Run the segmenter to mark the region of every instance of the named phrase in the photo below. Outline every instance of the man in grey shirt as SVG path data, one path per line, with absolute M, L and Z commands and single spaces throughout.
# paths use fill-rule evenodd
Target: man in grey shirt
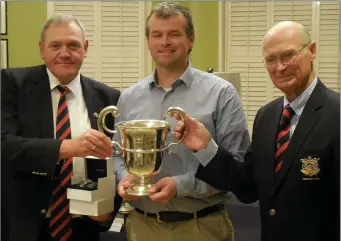
M 250 142 L 246 121 L 241 101 L 234 87 L 228 82 L 212 74 L 200 71 L 192 67 L 188 59 L 194 40 L 194 29 L 190 10 L 175 3 L 162 3 L 155 6 L 146 21 L 146 35 L 150 52 L 156 64 L 156 68 L 151 75 L 124 91 L 119 99 L 118 106 L 121 115 L 116 122 L 143 119 L 163 119 L 169 107 L 180 107 L 192 116 L 204 123 L 216 142 L 234 154 L 238 158 L 242 159 Z M 195 178 L 195 173 L 200 163 L 204 165 L 213 157 L 209 152 L 202 150 L 195 153 L 181 145 L 177 145 L 172 151 L 172 154 L 164 153 L 160 171 L 154 178 L 156 183 L 150 191 L 151 195 L 147 197 L 139 197 L 127 195 L 124 190 L 132 183 L 132 177 L 128 172 L 123 159 L 116 158 L 115 163 L 119 194 L 134 206 L 135 210 L 127 216 L 127 235 L 129 241 L 160 241 L 204 241 L 233 240 L 233 228 L 223 207 L 226 193 L 216 189 L 204 182 Z M 176 122 L 172 119 L 167 119 L 171 124 Z

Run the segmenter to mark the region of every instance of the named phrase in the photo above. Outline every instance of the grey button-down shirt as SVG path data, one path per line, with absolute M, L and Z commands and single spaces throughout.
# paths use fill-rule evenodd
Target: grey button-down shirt
M 250 143 L 250 139 L 242 104 L 237 92 L 231 83 L 213 74 L 204 72 L 194 68 L 189 64 L 185 71 L 173 84 L 171 89 L 167 91 L 157 85 L 155 78 L 155 70 L 151 75 L 127 89 L 121 94 L 118 104 L 120 115 L 116 122 L 144 119 L 155 119 L 160 120 L 164 118 L 169 107 L 181 107 L 191 116 L 203 123 L 210 132 L 214 140 L 209 145 L 207 149 L 195 153 L 181 144 L 172 149 L 172 154 L 164 154 L 160 171 L 153 180 L 157 181 L 164 177 L 174 177 L 176 184 L 177 196 L 167 204 L 162 204 L 152 201 L 147 197 L 130 202 L 132 205 L 148 212 L 173 211 L 193 212 L 215 204 L 223 202 L 226 197 L 226 192 L 218 191 L 203 181 L 194 177 L 199 164 L 206 165 L 212 158 L 217 147 L 214 141 L 228 150 L 242 160 Z M 115 157 L 117 183 L 128 174 L 123 158 Z M 168 123 L 176 125 L 175 119 L 167 118 Z M 114 139 L 120 140 L 119 135 L 115 135 Z M 174 140 L 170 136 L 168 140 Z

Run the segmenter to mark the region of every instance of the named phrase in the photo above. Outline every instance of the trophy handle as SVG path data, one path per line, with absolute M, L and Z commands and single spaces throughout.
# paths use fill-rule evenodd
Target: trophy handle
M 117 117 L 121 114 L 119 114 L 119 109 L 115 106 L 106 106 L 99 114 L 97 122 L 99 132 L 104 132 L 104 130 L 112 134 L 115 134 L 117 131 L 109 129 L 105 124 L 105 119 L 108 114 L 111 113 L 113 117 Z
M 185 130 L 183 135 L 179 141 L 178 142 L 174 142 L 170 143 L 167 147 L 168 150 L 171 145 L 177 145 L 183 142 L 184 139 L 187 134 L 187 123 L 186 118 L 185 118 L 187 113 L 181 108 L 179 107 L 170 107 L 167 111 L 167 115 L 168 117 L 172 117 L 174 113 L 175 113 L 179 114 L 181 118 L 184 122 L 185 127 L 184 125 Z
M 111 141 L 114 147 L 114 145 L 117 145 L 119 149 L 120 150 L 116 150 L 116 147 L 114 153 L 116 155 L 121 155 L 123 152 L 121 144 L 116 141 Z

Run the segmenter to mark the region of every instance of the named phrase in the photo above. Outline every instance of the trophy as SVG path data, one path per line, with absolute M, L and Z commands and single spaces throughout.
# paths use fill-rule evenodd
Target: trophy
M 149 194 L 148 190 L 153 184 L 151 177 L 159 172 L 162 161 L 163 153 L 166 151 L 170 152 L 170 146 L 181 144 L 187 132 L 186 129 L 187 126 L 185 117 L 187 112 L 178 107 L 170 107 L 167 112 L 167 116 L 172 117 L 174 113 L 179 114 L 185 124 L 185 133 L 179 141 L 166 144 L 167 133 L 168 134 L 171 126 L 166 120 L 135 120 L 119 122 L 115 125 L 119 132 L 121 137 L 121 143 L 112 140 L 113 145 L 118 147 L 114 154 L 118 155 L 122 154 L 129 173 L 134 174 L 137 180 L 126 190 L 126 194 L 137 196 L 148 196 Z M 105 126 L 105 118 L 110 112 L 115 117 L 119 117 L 119 111 L 117 107 L 113 106 L 108 106 L 101 111 L 98 118 L 98 122 L 104 129 L 110 133 L 115 134 L 117 130 L 111 130 Z

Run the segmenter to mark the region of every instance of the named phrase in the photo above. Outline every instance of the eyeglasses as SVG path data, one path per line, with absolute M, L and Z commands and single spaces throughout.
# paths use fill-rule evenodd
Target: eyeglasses
M 298 56 L 303 49 L 309 45 L 308 43 L 301 48 L 295 52 L 290 52 L 284 53 L 278 56 L 279 57 L 273 56 L 265 59 L 265 64 L 268 66 L 272 66 L 276 64 L 278 59 L 283 65 L 287 65 L 290 64 L 291 61 Z

